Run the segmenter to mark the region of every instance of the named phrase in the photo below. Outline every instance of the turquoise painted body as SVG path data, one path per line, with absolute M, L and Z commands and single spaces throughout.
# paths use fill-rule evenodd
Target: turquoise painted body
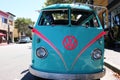
M 103 70 L 104 50 L 104 37 L 102 37 L 96 41 L 90 46 L 80 55 L 78 59 L 74 65 L 72 65 L 74 62 L 76 58 L 82 49 L 92 40 L 99 34 L 103 31 L 102 27 L 97 16 L 98 15 L 95 15 L 98 21 L 99 25 L 99 27 L 88 27 L 88 28 L 81 26 L 76 26 L 71 24 L 71 19 L 70 15 L 69 16 L 69 24 L 67 25 L 49 25 L 45 26 L 43 25 L 39 25 L 39 22 L 42 15 L 42 10 L 39 16 L 38 20 L 34 28 L 36 29 L 49 39 L 55 46 L 60 52 L 66 64 L 67 68 L 68 69 L 66 69 L 64 64 L 60 57 L 54 49 L 47 43 L 41 38 L 38 35 L 34 34 L 33 33 L 32 50 L 32 68 L 33 68 L 39 71 L 54 73 L 71 74 L 87 74 L 100 72 Z M 67 4 L 61 4 L 63 5 L 56 4 L 43 9 L 44 12 L 44 10 L 59 9 L 69 9 L 69 14 L 70 14 L 70 10 L 71 8 L 78 9 L 86 10 L 91 11 L 95 13 L 92 9 L 86 6 L 82 6 L 76 5 L 76 6 L 72 4 L 73 5 Z M 63 45 L 63 41 L 66 36 L 73 36 L 77 39 L 78 43 L 77 47 L 75 49 L 71 50 L 67 50 Z M 37 49 L 42 46 L 47 50 L 48 54 L 45 58 L 41 58 L 37 57 L 36 52 Z M 97 48 L 101 50 L 102 51 L 102 55 L 101 59 L 96 60 L 92 59 L 91 54 L 94 49 L 98 49 Z

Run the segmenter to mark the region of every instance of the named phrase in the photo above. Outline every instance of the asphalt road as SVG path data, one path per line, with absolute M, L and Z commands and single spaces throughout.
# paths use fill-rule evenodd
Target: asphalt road
M 13 44 L 5 46 L 0 46 L 0 80 L 25 80 L 21 78 L 23 78 L 25 73 L 29 71 L 28 70 L 30 63 L 31 59 L 30 61 L 31 57 L 31 44 Z
M 34 78 L 35 77 L 30 74 L 28 69 L 30 64 L 31 64 L 31 43 L 27 43 L 29 44 L 12 44 L 4 46 L 0 46 L 0 80 L 37 80 Z M 107 68 L 105 69 L 107 70 L 106 75 L 100 80 L 120 80 L 118 79 L 114 76 L 115 73 L 109 69 Z

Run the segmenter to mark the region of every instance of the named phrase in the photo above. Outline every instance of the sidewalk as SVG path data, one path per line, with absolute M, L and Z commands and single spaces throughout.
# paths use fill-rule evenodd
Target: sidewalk
M 0 47 L 1 46 L 9 45 L 7 43 L 0 43 Z
M 115 51 L 115 49 L 113 50 L 105 49 L 105 60 L 104 58 L 105 66 L 107 66 L 108 67 L 119 74 L 120 74 L 120 48 L 116 49 Z
M 0 43 L 0 46 L 5 46 L 13 44 L 16 44 L 14 43 L 8 43 L 10 44 L 6 43 Z

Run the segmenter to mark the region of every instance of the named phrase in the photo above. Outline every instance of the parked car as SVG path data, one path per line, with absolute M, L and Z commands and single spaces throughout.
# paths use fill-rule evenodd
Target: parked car
M 27 43 L 31 42 L 31 41 L 30 37 L 23 36 L 25 37 L 21 37 L 18 42 L 21 43 Z

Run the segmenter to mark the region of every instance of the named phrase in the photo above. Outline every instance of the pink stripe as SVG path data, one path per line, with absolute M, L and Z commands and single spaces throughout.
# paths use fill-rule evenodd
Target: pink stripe
M 106 32 L 102 31 L 104 32 L 102 32 L 99 34 L 92 40 L 83 48 L 75 59 L 72 65 L 71 69 L 73 69 L 73 68 L 77 61 L 84 51 L 88 48 L 95 42 L 100 38 L 106 34 Z
M 34 28 L 33 27 L 32 32 L 33 32 L 41 38 L 47 43 L 54 49 L 61 59 L 66 69 L 67 70 L 68 70 L 67 66 L 60 52 L 49 39 L 47 39 L 44 35 Z

